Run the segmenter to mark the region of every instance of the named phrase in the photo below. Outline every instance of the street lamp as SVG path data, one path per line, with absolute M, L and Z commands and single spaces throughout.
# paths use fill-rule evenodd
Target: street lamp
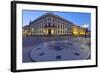
M 89 25 L 87 24 L 85 24 L 81 27 L 83 27 L 85 31 L 85 37 L 86 35 L 87 30 L 86 32 L 87 28 L 88 30 Z

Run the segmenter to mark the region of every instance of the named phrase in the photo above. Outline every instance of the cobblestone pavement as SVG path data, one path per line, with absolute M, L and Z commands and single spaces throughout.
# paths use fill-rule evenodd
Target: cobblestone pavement
M 81 49 L 88 48 L 90 49 L 90 37 L 83 37 L 69 36 L 32 36 L 30 37 L 24 37 L 23 40 L 23 50 L 22 48 L 23 52 L 22 54 L 23 60 L 23 62 L 28 62 L 39 61 L 50 61 L 50 58 L 47 59 L 47 58 L 43 60 L 41 60 L 42 57 L 43 58 L 46 58 L 41 56 L 41 55 L 44 55 L 45 53 L 45 52 L 50 51 L 50 49 L 46 49 L 46 50 L 41 47 L 41 50 L 36 53 L 36 50 L 34 48 L 38 47 L 36 46 L 41 46 L 41 43 L 43 47 L 43 43 L 45 43 L 55 41 L 55 42 L 58 41 L 64 41 L 71 42 L 73 44 L 81 45 Z M 52 61 L 61 60 L 69 60 L 67 59 L 69 58 L 66 59 L 64 56 L 62 59 L 62 56 L 66 55 L 64 54 L 69 55 L 65 53 L 63 52 L 65 51 L 61 51 L 61 48 L 57 46 L 56 45 L 57 48 L 52 51 L 56 50 L 60 50 L 60 53 L 62 53 L 62 55 L 55 55 L 57 56 L 53 58 Z M 84 53 L 82 52 L 87 51 L 87 50 L 88 49 L 84 50 L 79 53 L 75 52 L 77 53 L 73 53 L 77 56 L 80 55 L 81 57 L 80 53 Z M 68 59 L 70 60 L 74 60 L 74 58 L 72 58 L 71 53 L 70 55 L 69 53 L 70 58 L 72 59 Z M 37 59 L 38 57 L 37 55 L 38 53 L 41 57 L 40 59 Z M 70 50 L 69 52 L 72 52 L 74 50 L 67 49 Z M 83 58 L 76 58 L 78 60 Z M 46 55 L 44 56 L 50 55 L 50 53 Z M 71 48 L 75 46 L 70 46 L 72 47 L 68 47 Z M 91 57 L 89 56 L 87 59 L 88 59 Z M 87 46 L 82 45 L 84 44 Z M 57 52 L 54 53 L 57 54 Z M 68 54 L 68 50 L 67 52 Z M 35 57 L 35 61 L 34 59 Z M 79 52 L 79 49 L 78 50 Z M 89 51 L 90 53 L 90 50 Z M 44 52 L 43 51 L 44 50 Z

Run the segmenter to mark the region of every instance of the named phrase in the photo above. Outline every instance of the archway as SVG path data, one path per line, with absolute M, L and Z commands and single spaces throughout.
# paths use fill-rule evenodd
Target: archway
M 51 35 L 51 29 L 48 29 L 48 35 Z

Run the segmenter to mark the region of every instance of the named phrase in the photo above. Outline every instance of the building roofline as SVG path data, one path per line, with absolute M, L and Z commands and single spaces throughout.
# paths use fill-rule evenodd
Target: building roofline
M 50 15 L 61 19 L 71 24 L 75 24 L 74 23 L 68 20 L 63 18 L 60 16 L 56 15 L 52 13 L 45 13 L 45 14 L 32 21 L 31 22 L 31 23 L 35 23 L 35 22 L 43 17 L 48 16 L 46 15 Z
M 46 13 L 42 15 L 36 19 L 30 22 L 29 25 L 30 27 L 30 25 L 35 23 L 35 22 L 43 17 L 50 15 L 56 17 L 65 21 L 68 23 L 69 23 L 77 27 L 82 28 L 84 27 L 79 26 L 68 20 L 63 18 L 63 17 L 56 15 L 52 13 L 48 12 L 49 13 Z

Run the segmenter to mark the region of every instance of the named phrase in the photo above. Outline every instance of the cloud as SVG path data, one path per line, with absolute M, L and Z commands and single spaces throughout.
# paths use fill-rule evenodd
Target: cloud
M 83 28 L 88 28 L 90 26 L 87 24 L 82 25 Z

